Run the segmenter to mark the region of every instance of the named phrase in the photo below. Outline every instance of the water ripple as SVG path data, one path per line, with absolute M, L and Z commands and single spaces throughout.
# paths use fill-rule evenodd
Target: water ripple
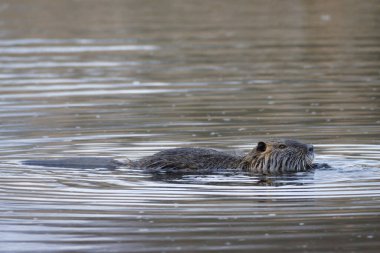
M 0 53 L 5 54 L 34 54 L 57 53 L 68 54 L 71 53 L 94 52 L 100 52 L 123 51 L 152 51 L 160 49 L 156 46 L 150 45 L 104 45 L 102 46 L 55 46 L 33 47 L 0 47 Z

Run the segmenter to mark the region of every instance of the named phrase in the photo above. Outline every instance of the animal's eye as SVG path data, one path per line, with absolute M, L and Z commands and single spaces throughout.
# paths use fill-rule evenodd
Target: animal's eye
M 286 145 L 285 144 L 281 144 L 280 143 L 279 148 L 282 149 L 286 148 Z

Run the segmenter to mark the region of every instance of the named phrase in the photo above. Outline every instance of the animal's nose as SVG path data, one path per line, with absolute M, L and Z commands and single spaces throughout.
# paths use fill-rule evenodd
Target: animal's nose
M 314 150 L 314 149 L 313 145 L 307 145 L 308 151 L 309 152 L 313 152 Z

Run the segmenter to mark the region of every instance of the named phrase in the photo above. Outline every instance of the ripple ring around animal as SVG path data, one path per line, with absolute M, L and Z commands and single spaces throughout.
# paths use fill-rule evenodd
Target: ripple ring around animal
M 77 158 L 70 158 L 46 160 L 27 160 L 22 163 L 28 165 L 55 167 L 76 168 L 106 168 L 113 169 L 121 167 L 126 167 L 134 169 L 141 169 L 145 172 L 149 173 L 208 174 L 223 171 L 243 171 L 258 174 L 276 174 L 305 171 L 321 167 L 328 167 L 328 164 L 321 164 L 313 163 L 314 157 L 314 149 L 312 144 L 306 144 L 293 140 L 269 140 L 267 141 L 259 141 L 255 147 L 248 153 L 240 155 L 204 148 L 177 148 L 164 150 L 150 156 L 147 156 L 135 161 L 128 160 L 122 161 L 110 158 L 89 157 Z

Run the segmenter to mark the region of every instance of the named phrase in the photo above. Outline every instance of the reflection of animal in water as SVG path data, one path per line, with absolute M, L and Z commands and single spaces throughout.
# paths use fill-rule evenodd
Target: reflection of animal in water
M 309 172 L 299 173 L 297 174 L 293 173 L 271 174 L 261 174 L 238 171 L 224 171 L 222 172 L 218 172 L 206 174 L 191 174 L 169 173 L 151 173 L 147 179 L 154 181 L 166 182 L 167 183 L 186 184 L 191 183 L 191 184 L 214 185 L 222 185 L 241 186 L 243 182 L 246 186 L 280 186 L 289 185 L 298 186 L 307 184 L 314 178 L 314 173 Z
M 141 169 L 150 173 L 181 174 L 207 174 L 222 171 L 244 171 L 262 174 L 273 174 L 287 172 L 294 172 L 305 171 L 320 166 L 317 164 L 313 164 L 314 154 L 313 146 L 292 140 L 275 140 L 273 141 L 259 142 L 251 151 L 244 155 L 239 155 L 218 151 L 213 149 L 195 148 L 178 148 L 165 150 L 136 161 L 121 162 L 110 158 L 73 158 L 50 160 L 29 160 L 24 162 L 24 164 L 31 165 L 55 167 L 88 168 L 110 168 L 127 167 L 135 169 Z

